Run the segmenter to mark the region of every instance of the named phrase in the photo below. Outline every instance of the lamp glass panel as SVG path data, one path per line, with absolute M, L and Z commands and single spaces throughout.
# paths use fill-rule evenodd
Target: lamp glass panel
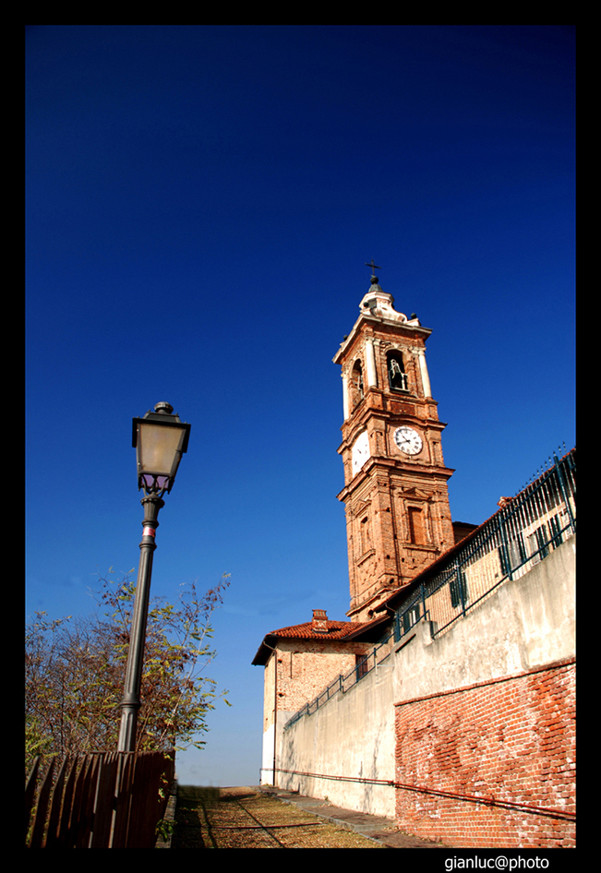
M 151 422 L 144 422 L 138 425 L 138 434 L 137 447 L 140 472 L 148 472 L 170 476 L 174 466 L 178 459 L 178 450 L 180 449 L 183 432 L 181 428 L 155 424 Z

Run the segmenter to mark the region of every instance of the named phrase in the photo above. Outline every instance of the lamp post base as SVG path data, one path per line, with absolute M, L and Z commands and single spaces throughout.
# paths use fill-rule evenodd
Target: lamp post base
M 136 743 L 137 716 L 140 704 L 139 702 L 128 702 L 122 701 L 122 708 L 120 730 L 118 745 L 118 752 L 134 752 Z

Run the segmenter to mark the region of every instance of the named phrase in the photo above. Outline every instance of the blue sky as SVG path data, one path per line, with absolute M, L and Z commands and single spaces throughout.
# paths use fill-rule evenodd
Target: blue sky
M 336 497 L 344 482 L 338 448 L 342 413 L 340 372 L 331 359 L 354 323 L 371 274 L 365 263 L 375 258 L 382 287 L 395 297 L 396 307 L 433 330 L 426 349 L 433 393 L 438 402 L 446 464 L 456 470 L 449 487 L 453 518 L 478 524 L 494 512 L 500 495 L 516 494 L 555 448 L 575 445 L 574 89 L 575 37 L 573 26 L 369 25 L 284 26 L 58 25 L 26 28 L 26 614 L 42 609 L 54 616 L 88 614 L 99 574 L 137 567 L 142 522 L 130 421 L 165 399 L 192 428 L 189 449 L 159 519 L 152 593 L 174 598 L 180 584 L 195 580 L 206 589 L 231 572 L 226 602 L 215 618 L 217 656 L 210 673 L 230 692 L 231 708 L 220 706 L 211 717 L 207 750 L 180 758 L 181 782 L 222 785 L 257 783 L 261 755 L 262 672 L 250 663 L 265 633 L 309 619 L 313 607 L 343 619 L 349 601 L 344 510 Z

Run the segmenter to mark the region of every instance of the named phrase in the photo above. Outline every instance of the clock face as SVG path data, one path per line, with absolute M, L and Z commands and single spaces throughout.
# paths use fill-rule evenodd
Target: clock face
M 365 431 L 359 435 L 359 436 L 353 445 L 352 450 L 352 469 L 353 473 L 358 472 L 364 465 L 370 454 L 368 438 L 368 433 Z
M 403 426 L 396 429 L 394 433 L 394 441 L 399 449 L 406 454 L 411 455 L 416 455 L 422 450 L 422 439 L 416 430 L 407 426 Z

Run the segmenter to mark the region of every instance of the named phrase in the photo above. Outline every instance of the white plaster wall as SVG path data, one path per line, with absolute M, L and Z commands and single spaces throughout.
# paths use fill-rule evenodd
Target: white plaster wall
M 338 695 L 312 715 L 303 717 L 289 729 L 280 734 L 280 749 L 278 757 L 279 785 L 309 796 L 329 799 L 332 803 L 350 809 L 360 809 L 369 813 L 394 817 L 394 790 L 392 786 L 377 784 L 383 780 L 392 780 L 394 776 L 394 708 L 391 704 L 393 681 L 393 663 L 389 663 L 385 662 L 345 693 Z M 304 774 L 326 774 L 331 777 L 358 776 L 358 781 L 335 778 L 316 778 Z
M 267 728 L 263 733 L 262 760 L 260 775 L 260 784 L 273 785 L 274 744 L 275 734 L 275 725 L 271 724 Z
M 574 536 L 520 579 L 503 583 L 484 600 L 432 641 L 426 621 L 417 627 L 420 644 L 409 644 L 395 656 L 395 702 L 467 686 L 472 684 L 519 673 L 575 656 L 575 557 L 576 537 Z

